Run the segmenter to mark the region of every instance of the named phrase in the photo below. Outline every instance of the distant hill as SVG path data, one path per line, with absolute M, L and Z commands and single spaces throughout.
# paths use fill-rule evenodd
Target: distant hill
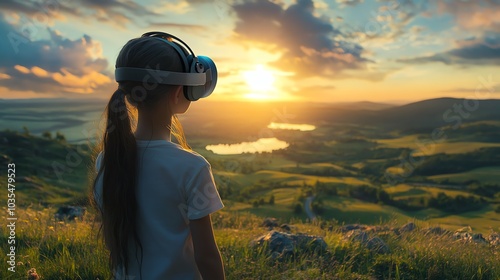
M 379 103 L 367 101 L 362 101 L 358 102 L 348 102 L 332 103 L 331 106 L 333 108 L 349 110 L 367 110 L 376 111 L 395 107 L 398 105 L 393 104 L 383 103 Z
M 496 121 L 500 119 L 500 100 L 496 99 L 484 100 L 469 100 L 450 98 L 440 98 L 421 101 L 399 106 L 394 106 L 377 110 L 370 110 L 364 109 L 358 110 L 354 110 L 347 106 L 341 106 L 333 104 L 316 104 L 306 115 L 302 116 L 304 121 L 313 122 L 325 122 L 331 124 L 354 124 L 359 125 L 374 126 L 388 130 L 398 130 L 410 132 L 428 131 L 430 129 L 447 126 L 457 126 L 463 123 L 470 122 L 492 120 Z M 380 103 L 373 106 L 380 107 Z
M 453 125 L 455 128 L 461 124 L 467 122 L 489 120 L 500 120 L 500 100 L 469 100 L 450 98 L 440 98 L 416 102 L 405 105 L 382 110 L 360 122 L 373 125 L 383 126 L 387 128 L 403 130 L 417 130 L 427 128 L 434 128 Z
M 468 122 L 500 120 L 500 100 L 496 99 L 472 101 L 454 98 L 439 98 L 420 101 L 404 105 L 398 105 L 365 101 L 344 103 L 296 102 L 236 102 L 203 100 L 193 103 L 187 113 L 179 116 L 188 136 L 198 136 L 222 139 L 226 141 L 236 141 L 247 140 L 249 136 L 256 138 L 268 135 L 266 128 L 270 122 L 301 123 L 332 126 L 339 125 L 352 125 L 354 130 L 359 125 L 373 127 L 381 131 L 397 130 L 409 133 L 425 132 L 430 133 L 434 128 L 457 125 Z M 67 134 L 69 142 L 86 138 L 80 132 L 85 124 L 90 128 L 95 127 L 106 105 L 103 100 L 78 100 L 59 98 L 57 99 L 36 99 L 16 100 L 4 99 L 0 100 L 0 128 L 20 129 L 25 124 L 33 133 L 38 134 L 47 130 L 51 131 L 60 130 Z

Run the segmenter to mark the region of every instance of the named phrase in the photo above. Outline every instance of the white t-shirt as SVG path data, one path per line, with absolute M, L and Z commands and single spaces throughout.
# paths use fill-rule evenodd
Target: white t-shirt
M 142 279 L 148 280 L 163 279 L 201 279 L 194 257 L 194 252 L 188 220 L 199 219 L 224 207 L 215 185 L 210 166 L 206 159 L 197 153 L 184 150 L 180 145 L 164 140 L 137 140 L 138 154 L 138 183 L 136 195 L 138 206 L 138 234 L 143 247 Z M 135 257 L 135 246 L 129 246 L 129 266 L 128 277 L 118 278 L 140 280 L 139 263 Z M 98 204 L 102 209 L 102 174 L 97 180 L 95 196 Z M 96 161 L 96 171 L 100 167 L 102 151 Z M 140 261 L 140 249 L 138 255 Z

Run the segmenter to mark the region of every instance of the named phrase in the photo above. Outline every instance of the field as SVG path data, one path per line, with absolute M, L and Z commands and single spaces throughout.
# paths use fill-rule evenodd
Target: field
M 462 183 L 473 180 L 492 184 L 500 182 L 500 166 L 495 166 L 493 167 L 486 167 L 474 169 L 469 171 L 460 173 L 439 175 L 432 176 L 429 178 L 437 182 L 444 181 L 448 181 L 454 183 Z
M 419 231 L 400 236 L 387 235 L 382 238 L 393 248 L 389 254 L 379 254 L 371 252 L 357 243 L 345 240 L 339 230 L 327 231 L 320 228 L 317 223 L 302 223 L 297 220 L 288 221 L 294 225 L 294 231 L 320 236 L 324 239 L 327 245 L 327 252 L 321 254 L 305 253 L 297 257 L 279 261 L 273 260 L 264 249 L 252 249 L 249 245 L 251 241 L 267 232 L 266 228 L 260 227 L 261 220 L 257 216 L 223 210 L 218 215 L 214 215 L 214 232 L 222 257 L 227 279 L 304 279 L 446 279 L 498 279 L 500 275 L 500 260 L 488 246 L 473 244 L 466 244 L 438 236 L 430 238 Z M 14 274 L 4 269 L 0 270 L 0 278 L 5 280 L 18 279 L 33 279 L 27 277 L 27 272 L 34 270 L 40 279 L 110 279 L 110 273 L 107 267 L 107 254 L 102 242 L 98 240 L 92 212 L 88 214 L 84 221 L 69 222 L 55 221 L 52 215 L 54 208 L 43 208 L 32 207 L 18 211 L 19 221 L 17 263 Z M 0 243 L 7 244 L 7 231 L 3 226 L 0 230 Z M 0 259 L 5 264 L 8 259 L 4 253 Z M 418 228 L 424 228 L 430 224 L 421 222 Z M 402 225 L 394 221 L 391 226 Z M 368 207 L 366 211 L 377 210 Z
M 415 277 L 434 273 L 433 262 L 450 262 L 455 270 L 439 279 L 448 279 L 461 266 L 470 265 L 470 271 L 462 272 L 474 279 L 495 279 L 487 277 L 500 273 L 484 263 L 495 261 L 487 258 L 477 261 L 469 253 L 451 257 L 439 253 L 441 244 L 425 245 L 425 237 L 417 236 L 411 240 L 389 240 L 401 248 L 388 259 L 370 255 L 342 241 L 340 233 L 326 232 L 318 227 L 320 221 L 338 226 L 353 223 L 399 225 L 412 221 L 423 226 L 440 226 L 451 231 L 468 226 L 475 232 L 487 233 L 500 231 L 500 123 L 496 118 L 473 120 L 456 129 L 443 125 L 447 140 L 438 143 L 428 142 L 435 125 L 425 127 L 425 119 L 412 130 L 397 121 L 399 115 L 389 118 L 392 109 L 383 109 L 378 117 L 372 112 L 346 110 L 333 113 L 322 105 L 309 114 L 301 114 L 305 109 L 294 104 L 256 105 L 257 117 L 249 121 L 245 113 L 248 108 L 233 104 L 217 104 L 211 109 L 204 108 L 182 119 L 190 145 L 210 162 L 220 194 L 226 206 L 215 219 L 216 231 L 230 279 L 252 279 L 260 271 L 270 279 L 384 279 L 388 276 L 397 279 L 420 279 Z M 77 275 L 75 279 L 90 279 L 107 276 L 102 245 L 92 243 L 90 223 L 56 224 L 50 218 L 57 207 L 63 205 L 89 205 L 86 196 L 90 187 L 89 172 L 93 167 L 92 150 L 94 143 L 85 141 L 85 131 L 97 133 L 95 117 L 101 115 L 95 105 L 83 104 L 72 118 L 62 121 L 68 110 L 56 115 L 57 108 L 46 105 L 47 115 L 44 123 L 34 120 L 37 108 L 16 108 L 20 113 L 9 118 L 2 117 L 0 123 L 11 130 L 0 131 L 0 161 L 4 164 L 13 161 L 16 165 L 16 202 L 20 212 L 19 236 L 22 241 L 22 254 L 48 279 L 54 275 Z M 276 217 L 283 223 L 296 223 L 301 231 L 323 235 L 330 248 L 341 261 L 332 261 L 335 265 L 327 269 L 320 264 L 305 259 L 275 267 L 269 265 L 265 256 L 249 250 L 246 244 L 266 230 L 258 226 L 265 217 Z M 287 149 L 267 153 L 219 155 L 205 149 L 206 145 L 252 141 L 264 136 L 278 138 L 290 144 Z M 271 130 L 265 127 L 275 118 L 274 110 L 283 108 L 294 115 L 294 122 L 316 125 L 314 131 Z M 405 278 L 393 271 L 399 266 L 418 265 L 418 269 Z M 227 121 L 215 112 L 225 108 L 235 116 Z M 369 115 L 369 120 L 394 120 L 378 125 L 361 120 L 364 113 Z M 406 252 L 410 248 L 419 252 L 421 259 L 410 258 Z M 78 263 L 88 258 L 93 260 L 88 269 L 79 267 Z M 0 173 L 0 187 L 6 189 L 7 176 Z M 312 222 L 311 214 L 305 210 L 310 206 L 318 220 Z M 93 249 L 99 257 L 89 258 Z M 195 120 L 201 117 L 206 121 L 201 124 Z M 88 249 L 83 246 L 86 242 L 93 245 Z M 461 249 L 451 246 L 447 252 Z M 353 264 L 359 257 L 362 265 Z M 80 231 L 78 235 L 70 235 L 75 230 Z M 299 266 L 305 269 L 286 269 Z M 0 201 L 5 206 L 5 195 Z M 308 198 L 312 205 L 305 205 Z

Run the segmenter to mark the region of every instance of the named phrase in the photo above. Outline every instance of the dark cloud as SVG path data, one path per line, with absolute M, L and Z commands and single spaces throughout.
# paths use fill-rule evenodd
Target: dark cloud
M 456 47 L 445 52 L 439 53 L 429 56 L 418 57 L 398 60 L 399 62 L 410 63 L 417 63 L 440 62 L 445 64 L 466 65 L 500 65 L 500 33 L 498 34 L 491 34 L 481 38 L 472 38 L 456 42 Z
M 94 16 L 98 18 L 98 20 L 106 22 L 118 20 L 120 22 L 124 22 L 126 23 L 135 21 L 137 18 L 146 17 L 154 17 L 159 15 L 151 10 L 131 0 L 79 0 L 80 5 L 88 9 L 84 12 L 90 16 Z
M 65 15 L 71 15 L 86 19 L 91 19 L 109 23 L 123 27 L 124 24 L 132 23 L 137 24 L 142 23 L 136 19 L 151 17 L 160 17 L 160 15 L 149 9 L 131 0 L 81 0 L 69 1 L 49 0 L 41 2 L 14 0 L 1 0 L 0 7 L 4 12 L 11 12 L 16 14 L 21 13 L 29 17 L 31 21 L 41 21 L 37 18 L 51 17 L 49 18 L 59 18 Z
M 311 0 L 300 0 L 286 8 L 279 4 L 266 0 L 253 0 L 234 5 L 233 8 L 237 16 L 237 22 L 234 30 L 237 35 L 236 41 L 244 44 L 249 43 L 259 44 L 271 51 L 281 52 L 282 56 L 273 65 L 285 71 L 294 72 L 303 77 L 319 75 L 333 75 L 347 69 L 357 69 L 364 68 L 368 60 L 362 56 L 363 48 L 357 44 L 341 40 L 336 38 L 340 33 L 330 22 L 329 18 L 315 15 L 314 4 Z
M 112 81 L 112 75 L 106 71 L 109 62 L 101 56 L 101 45 L 86 34 L 77 40 L 69 40 L 56 31 L 46 28 L 49 35 L 47 39 L 31 41 L 19 31 L 19 26 L 11 25 L 0 16 L 0 34 L 6 34 L 5 39 L 0 41 L 0 69 L 3 74 L 0 80 L 0 86 L 19 91 L 35 91 L 39 93 L 59 93 L 63 92 L 80 93 L 91 93 L 103 86 L 108 86 Z
M 355 6 L 364 2 L 364 0 L 337 0 L 336 2 L 343 5 L 348 6 Z

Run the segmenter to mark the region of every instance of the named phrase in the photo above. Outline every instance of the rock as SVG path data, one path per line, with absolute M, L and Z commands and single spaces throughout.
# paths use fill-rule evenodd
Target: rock
M 456 230 L 455 233 L 463 233 L 470 232 L 468 233 L 472 232 L 472 228 L 469 226 L 465 227 L 464 227 Z
M 358 229 L 354 230 L 352 230 L 345 234 L 344 239 L 347 240 L 352 241 L 359 242 L 368 249 L 381 254 L 385 254 L 390 252 L 389 248 L 385 242 L 383 240 L 376 236 L 374 237 L 370 237 L 368 233 L 365 232 Z
M 334 226 L 330 223 L 328 223 L 324 221 L 323 220 L 320 224 L 320 228 L 323 230 L 333 231 Z
M 440 227 L 430 227 L 423 230 L 425 236 L 426 235 L 432 234 L 437 235 L 441 235 L 450 234 L 451 232 L 447 230 Z
M 287 224 L 283 224 L 279 227 L 285 231 L 290 232 L 291 230 L 291 226 Z
M 327 245 L 322 237 L 302 234 L 291 234 L 273 230 L 251 242 L 252 247 L 256 248 L 264 245 L 270 253 L 273 259 L 281 259 L 285 257 L 293 256 L 295 252 L 300 254 L 312 252 L 319 252 L 326 251 Z
M 366 229 L 367 232 L 371 232 L 375 233 L 382 232 L 390 231 L 392 229 L 387 226 L 382 226 L 376 225 L 378 226 L 367 226 Z
M 347 233 L 344 237 L 345 239 L 349 239 L 353 241 L 363 242 L 367 242 L 369 238 L 369 235 L 365 232 L 355 229 L 357 230 L 352 230 Z
M 470 233 L 466 232 L 457 232 L 457 231 L 453 233 L 453 238 L 459 240 L 464 240 L 469 239 L 470 235 Z
M 366 225 L 356 224 L 347 224 L 349 225 L 345 225 L 341 227 L 340 228 L 341 232 L 344 233 L 349 232 L 353 230 L 363 230 L 367 229 L 367 227 Z
M 473 243 L 479 243 L 488 244 L 489 242 L 485 239 L 481 233 L 474 233 L 476 234 L 472 234 L 471 238 Z
M 77 218 L 83 219 L 83 217 L 86 211 L 86 207 L 74 206 L 61 206 L 55 214 L 55 218 L 59 220 L 64 220 L 66 219 L 71 221 Z
M 399 230 L 400 233 L 410 232 L 416 229 L 416 225 L 412 222 L 410 222 L 402 226 Z
M 275 227 L 278 227 L 279 225 L 277 219 L 272 217 L 267 217 L 269 218 L 265 218 L 262 224 L 263 227 L 267 227 L 271 229 L 270 230 Z
M 488 241 L 490 245 L 496 246 L 500 245 L 500 234 L 496 232 L 492 232 L 487 238 L 487 242 Z
M 467 242 L 469 243 L 484 244 L 488 244 L 489 242 L 485 239 L 484 238 L 481 233 L 476 233 L 460 231 L 456 231 L 453 235 L 453 237 L 459 241 Z
M 465 227 L 454 232 L 452 236 L 458 241 L 461 241 L 465 243 L 484 244 L 488 244 L 492 246 L 495 246 L 500 245 L 500 234 L 495 232 L 493 232 L 485 238 L 483 236 L 481 233 L 473 233 L 471 228 L 469 227 Z

